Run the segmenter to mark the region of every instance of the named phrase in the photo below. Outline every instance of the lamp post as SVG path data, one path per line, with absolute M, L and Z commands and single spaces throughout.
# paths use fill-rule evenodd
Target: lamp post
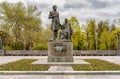
M 0 35 L 0 50 L 4 49 L 3 48 L 2 43 L 2 39 Z
M 117 32 L 118 40 L 118 50 L 120 50 L 120 32 Z

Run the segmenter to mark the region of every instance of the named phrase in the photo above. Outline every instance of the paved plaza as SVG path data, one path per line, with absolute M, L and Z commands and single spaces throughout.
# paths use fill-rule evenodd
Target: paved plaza
M 55 74 L 57 75 L 49 74 L 30 74 L 32 75 L 28 74 L 24 74 L 22 75 L 20 74 L 21 75 L 16 74 L 12 75 L 8 74 L 10 75 L 6 74 L 8 75 L 2 74 L 0 75 L 0 79 L 120 79 L 120 74 L 61 74 L 63 75 Z M 47 56 L 1 56 L 0 59 L 0 65 L 3 64 L 14 61 L 22 59 L 38 59 L 39 61 L 41 60 L 45 60 L 45 61 L 47 60 Z M 75 59 L 74 60 L 79 62 L 80 61 L 84 59 L 99 59 L 104 60 L 118 64 L 120 64 L 120 56 L 77 56 L 73 58 Z M 48 71 L 48 72 L 51 71 L 65 71 L 70 72 L 75 71 L 69 66 L 51 66 Z
M 0 74 L 0 79 L 120 79 L 120 76 L 118 75 L 3 75 L 5 76 L 1 75 Z
M 45 61 L 47 60 L 47 56 L 0 56 L 0 65 L 3 64 L 14 61 L 22 59 L 37 59 Z M 118 64 L 120 64 L 120 56 L 74 56 L 74 59 L 75 61 L 79 61 L 83 59 L 99 59 L 104 60 Z

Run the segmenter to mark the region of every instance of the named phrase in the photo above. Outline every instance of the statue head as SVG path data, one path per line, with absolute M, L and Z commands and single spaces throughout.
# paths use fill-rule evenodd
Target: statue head
M 57 11 L 55 10 L 57 10 L 57 6 L 55 5 L 53 5 L 53 10 Z
M 68 19 L 66 17 L 65 19 L 65 23 L 68 23 Z

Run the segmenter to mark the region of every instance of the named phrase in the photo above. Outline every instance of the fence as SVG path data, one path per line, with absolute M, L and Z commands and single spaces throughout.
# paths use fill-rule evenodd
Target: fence
M 10 50 L 4 51 L 0 50 L 0 56 L 45 56 L 49 55 L 47 54 L 47 50 Z M 120 50 L 96 50 L 98 51 L 94 50 L 85 50 L 87 51 L 81 50 L 74 50 L 73 52 L 73 56 L 119 56 L 120 54 Z

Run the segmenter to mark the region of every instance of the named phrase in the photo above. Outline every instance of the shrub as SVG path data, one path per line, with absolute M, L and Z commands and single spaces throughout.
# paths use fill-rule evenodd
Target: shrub
M 15 42 L 13 46 L 13 49 L 16 50 L 23 50 L 24 49 L 24 45 L 23 42 L 19 41 L 20 42 Z
M 45 42 L 32 46 L 34 47 L 31 49 L 36 50 L 47 50 L 48 48 L 48 47 L 47 43 L 43 43 Z
M 10 46 L 6 46 L 5 45 L 4 50 L 12 50 L 14 49 Z

